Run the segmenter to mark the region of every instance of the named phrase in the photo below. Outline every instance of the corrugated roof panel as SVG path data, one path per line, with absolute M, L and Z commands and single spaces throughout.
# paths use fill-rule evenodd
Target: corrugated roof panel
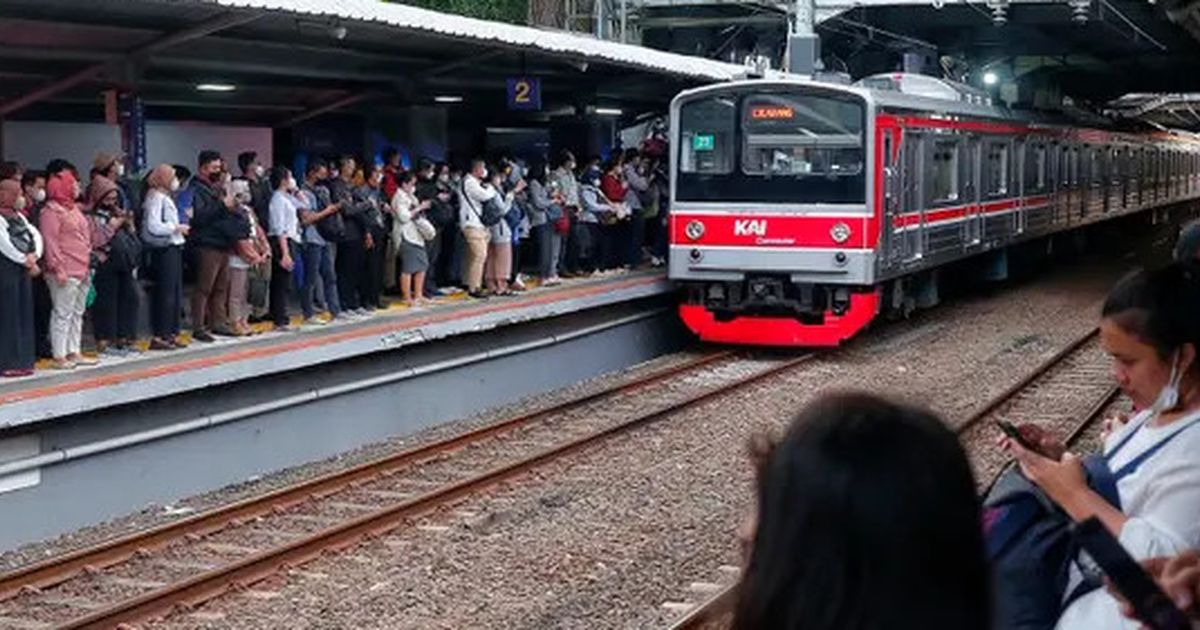
M 601 40 L 564 32 L 550 31 L 459 16 L 377 0 L 194 0 L 198 2 L 231 8 L 254 9 L 384 24 L 402 29 L 539 50 L 560 54 L 568 54 L 666 73 L 717 80 L 727 80 L 744 71 L 741 66 L 712 60 Z M 178 4 L 178 0 L 155 0 L 162 3 Z

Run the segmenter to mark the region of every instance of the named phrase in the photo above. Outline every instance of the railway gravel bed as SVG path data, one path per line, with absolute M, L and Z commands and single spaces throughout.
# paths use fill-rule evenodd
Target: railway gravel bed
M 48 540 L 31 544 L 0 554 L 0 573 L 5 572 L 58 555 L 85 548 L 110 539 L 179 520 L 191 515 L 269 492 L 326 474 L 343 470 L 394 453 L 432 443 L 493 422 L 498 418 L 530 413 L 600 390 L 636 380 L 647 374 L 691 361 L 702 353 L 697 350 L 667 355 L 618 371 L 601 375 L 557 390 L 523 398 L 512 403 L 483 410 L 471 416 L 442 424 L 411 434 L 399 436 L 316 462 L 252 477 L 241 483 L 163 505 L 152 504 L 140 511 Z
M 497 491 L 466 500 L 396 534 L 303 566 L 291 575 L 262 581 L 246 592 L 217 600 L 191 613 L 172 616 L 152 627 L 238 628 L 450 628 L 473 627 L 540 628 L 647 628 L 664 626 L 679 615 L 679 598 L 694 582 L 707 588 L 724 565 L 737 564 L 733 532 L 747 507 L 750 479 L 743 446 L 753 432 L 780 430 L 803 403 L 822 390 L 854 388 L 892 394 L 930 406 L 948 418 L 961 418 L 1095 324 L 1098 302 L 1120 271 L 1064 270 L 996 296 L 967 299 L 937 309 L 916 320 L 872 332 L 829 359 L 815 361 L 759 385 L 683 413 L 664 422 L 540 470 Z

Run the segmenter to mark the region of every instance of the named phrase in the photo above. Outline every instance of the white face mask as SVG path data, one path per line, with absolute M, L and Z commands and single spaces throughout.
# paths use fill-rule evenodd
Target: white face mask
M 125 165 L 122 163 L 117 163 L 115 170 L 115 175 L 119 178 L 125 176 Z
M 75 183 L 73 188 L 74 198 L 77 199 L 82 196 L 82 188 L 79 183 Z
M 255 175 L 260 178 L 264 176 L 265 172 L 265 168 L 261 165 L 255 165 L 254 170 Z
M 334 179 L 338 178 L 340 174 L 338 169 L 331 169 L 330 172 L 329 176 Z
M 482 169 L 481 179 L 485 179 L 489 177 L 489 173 L 488 169 L 484 168 L 485 169 Z
M 285 189 L 289 191 L 294 191 L 297 187 L 296 181 L 293 177 L 287 179 L 285 183 Z
M 34 197 L 35 202 L 40 203 L 45 201 L 46 197 L 46 192 L 44 188 L 38 189 L 37 190 Z
M 179 179 L 175 178 L 170 183 L 169 187 L 172 192 L 178 191 L 181 185 Z
M 1183 371 L 1178 370 L 1178 352 L 1172 359 L 1172 369 L 1167 384 L 1163 387 L 1151 408 L 1152 415 L 1156 415 L 1173 409 L 1179 404 L 1179 385 L 1183 377 Z
M 18 211 L 24 211 L 28 204 L 27 200 L 23 195 L 17 198 L 14 204 L 14 208 Z

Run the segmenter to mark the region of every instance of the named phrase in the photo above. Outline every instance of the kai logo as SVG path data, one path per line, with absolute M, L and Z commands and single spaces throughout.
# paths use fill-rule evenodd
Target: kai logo
M 742 219 L 734 221 L 734 236 L 765 236 L 767 231 L 767 224 L 766 220 L 760 219 Z

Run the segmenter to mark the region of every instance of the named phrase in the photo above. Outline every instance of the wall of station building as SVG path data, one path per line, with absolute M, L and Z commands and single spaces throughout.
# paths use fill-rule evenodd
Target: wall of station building
M 3 130 L 5 157 L 33 168 L 40 168 L 55 158 L 66 158 L 85 173 L 89 170 L 97 152 L 116 152 L 121 150 L 120 130 L 117 126 L 100 123 L 33 121 L 5 121 Z M 193 167 L 199 152 L 205 149 L 215 149 L 232 161 L 241 151 L 257 151 L 264 163 L 272 163 L 273 150 L 272 131 L 269 127 L 226 126 L 201 123 L 166 121 L 149 121 L 146 127 L 148 164 L 170 163 Z

